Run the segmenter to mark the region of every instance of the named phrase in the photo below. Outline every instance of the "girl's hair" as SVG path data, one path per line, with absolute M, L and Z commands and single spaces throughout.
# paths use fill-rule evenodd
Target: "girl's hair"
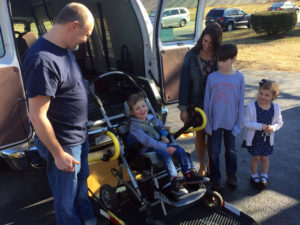
M 209 35 L 211 38 L 212 39 L 213 55 L 216 56 L 217 51 L 221 45 L 222 39 L 222 30 L 221 26 L 217 23 L 213 23 L 206 26 L 201 35 L 201 36 L 197 42 L 196 46 L 194 47 L 199 50 L 203 49 L 202 43 L 205 35 Z
M 262 89 L 271 90 L 275 100 L 279 94 L 279 89 L 278 85 L 276 81 L 263 79 L 259 82 L 259 90 Z
M 133 109 L 136 103 L 142 100 L 145 101 L 145 99 L 142 93 L 140 91 L 139 93 L 131 94 L 128 99 L 127 102 L 129 106 L 130 110 L 134 110 Z

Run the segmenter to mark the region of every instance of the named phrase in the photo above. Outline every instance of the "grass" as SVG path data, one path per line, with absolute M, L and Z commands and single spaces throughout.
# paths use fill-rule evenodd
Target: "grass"
M 283 35 L 269 36 L 259 35 L 254 32 L 253 29 L 238 29 L 231 32 L 223 32 L 223 43 L 237 43 L 238 51 L 237 63 L 235 65 L 235 69 L 252 70 L 272 70 L 292 72 L 300 72 L 300 28 L 298 25 L 294 30 L 287 34 Z M 257 12 L 266 11 L 268 7 L 270 7 L 272 3 L 265 3 L 261 4 L 257 3 L 255 4 L 231 5 L 221 5 L 210 7 L 206 7 L 204 15 L 206 15 L 210 9 L 222 7 L 226 8 L 235 7 L 243 9 L 246 12 L 252 14 Z M 300 0 L 293 3 L 300 6 Z M 191 18 L 194 14 L 192 10 Z
M 300 27 L 296 27 L 294 30 L 289 33 L 284 35 L 268 36 L 261 36 L 257 34 L 251 29 L 239 29 L 232 32 L 223 32 L 223 43 L 235 43 L 238 47 L 238 53 L 237 62 L 235 66 L 237 69 L 252 70 L 272 70 L 294 72 L 300 72 Z

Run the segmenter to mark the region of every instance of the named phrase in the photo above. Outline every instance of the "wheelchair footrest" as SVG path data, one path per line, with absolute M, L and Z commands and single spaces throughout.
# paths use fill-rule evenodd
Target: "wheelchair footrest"
M 200 188 L 199 190 L 192 192 L 188 194 L 182 196 L 178 198 L 178 201 L 174 202 L 174 206 L 177 207 L 179 207 L 190 204 L 198 200 L 203 197 L 206 192 L 206 189 L 204 188 Z

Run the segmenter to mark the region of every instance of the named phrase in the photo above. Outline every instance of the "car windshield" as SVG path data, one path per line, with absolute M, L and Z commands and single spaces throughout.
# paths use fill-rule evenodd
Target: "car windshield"
M 275 7 L 279 7 L 285 4 L 282 2 L 278 2 L 280 3 L 275 3 L 271 6 Z
M 222 17 L 223 15 L 224 10 L 211 10 L 207 15 L 207 16 L 212 17 Z

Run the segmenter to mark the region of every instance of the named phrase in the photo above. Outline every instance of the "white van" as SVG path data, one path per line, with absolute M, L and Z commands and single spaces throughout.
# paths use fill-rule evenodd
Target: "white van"
M 185 53 L 195 44 L 201 34 L 205 4 L 205 0 L 160 0 L 156 1 L 146 0 L 79 0 L 92 11 L 96 21 L 94 30 L 86 45 L 81 45 L 79 50 L 74 53 L 86 80 L 91 80 L 99 75 L 110 71 L 121 70 L 131 75 L 146 91 L 155 110 L 159 113 L 163 105 L 177 102 L 179 83 L 179 74 Z M 20 67 L 25 52 L 34 42 L 40 36 L 46 33 L 53 25 L 55 17 L 61 8 L 71 1 L 63 0 L 0 0 L 0 118 L 0 154 L 14 169 L 22 169 L 28 166 L 35 155 L 35 148 L 31 142 L 34 131 L 30 126 Z M 165 8 L 189 8 L 190 22 L 183 27 L 161 29 L 161 15 Z M 99 137 L 101 129 L 105 129 L 105 124 L 101 123 L 101 118 L 97 107 L 92 100 L 89 104 L 89 119 L 90 123 L 89 138 L 92 148 L 104 146 L 107 138 Z M 109 88 L 119 84 L 119 80 L 110 80 L 108 85 L 99 84 L 99 89 L 104 97 L 109 93 Z M 153 27 L 148 15 L 153 9 L 157 12 Z M 115 99 L 121 98 L 121 94 L 116 92 Z M 111 111 L 114 111 L 114 102 L 111 102 Z M 115 98 L 111 94 L 110 98 Z

